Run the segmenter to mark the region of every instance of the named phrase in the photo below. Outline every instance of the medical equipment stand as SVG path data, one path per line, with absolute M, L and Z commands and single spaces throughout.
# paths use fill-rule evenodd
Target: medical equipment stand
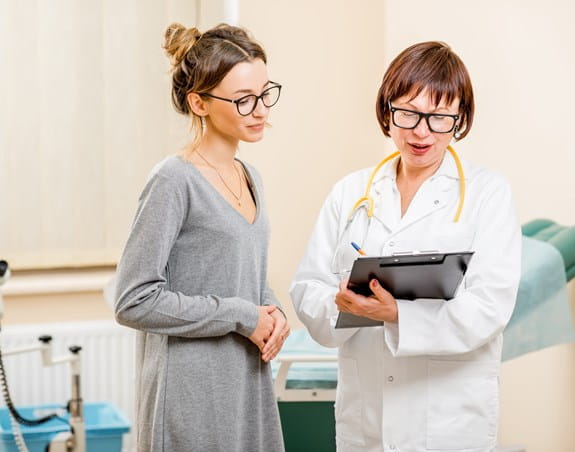
M 61 432 L 52 438 L 47 448 L 47 452 L 86 452 L 86 435 L 83 414 L 83 404 L 81 396 L 80 355 L 81 346 L 69 346 L 70 354 L 58 357 L 52 357 L 51 336 L 39 336 L 39 344 L 17 348 L 7 351 L 1 351 L 0 357 L 5 356 L 36 351 L 40 351 L 42 355 L 42 362 L 45 367 L 69 362 L 71 371 L 71 398 L 68 404 L 70 431 L 66 432 Z M 12 410 L 10 410 L 14 434 L 19 450 L 23 451 L 27 450 L 20 433 L 15 431 L 16 423 Z M 6 262 L 0 259 L 0 287 L 8 279 L 10 272 Z M 1 377 L 2 388 L 9 409 L 11 404 L 4 374 Z M 0 291 L 0 319 L 2 318 L 3 309 L 2 295 Z

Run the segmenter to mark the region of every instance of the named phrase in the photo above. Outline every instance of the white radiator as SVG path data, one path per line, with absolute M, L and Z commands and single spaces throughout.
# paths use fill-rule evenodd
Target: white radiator
M 134 349 L 135 331 L 110 321 L 38 324 L 7 326 L 0 331 L 0 341 L 3 351 L 37 343 L 37 336 L 50 335 L 53 339 L 53 356 L 57 357 L 68 353 L 68 347 L 72 345 L 81 345 L 81 392 L 84 402 L 103 402 L 112 403 L 129 418 L 134 432 L 134 397 L 135 389 L 134 360 L 135 356 Z M 42 367 L 41 353 L 38 351 L 24 354 L 5 356 L 3 360 L 13 403 L 17 406 L 48 404 L 52 403 L 65 405 L 70 398 L 71 386 L 69 364 L 61 364 L 49 367 Z M 123 436 L 124 451 L 133 450 L 133 434 Z

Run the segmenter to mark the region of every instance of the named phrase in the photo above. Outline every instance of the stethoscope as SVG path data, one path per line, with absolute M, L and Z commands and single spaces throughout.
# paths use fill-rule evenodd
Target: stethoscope
M 382 159 L 372 171 L 367 182 L 364 195 L 357 200 L 353 206 L 348 216 L 345 227 L 340 235 L 340 239 L 332 260 L 332 272 L 337 274 L 342 272 L 334 270 L 335 262 L 341 247 L 346 246 L 351 247 L 351 243 L 341 243 L 343 238 L 358 215 L 359 212 L 364 211 L 367 217 L 367 225 L 363 239 L 360 243 L 362 247 L 368 233 L 374 214 L 374 200 L 371 194 L 372 183 L 380 169 L 389 161 L 400 155 L 399 150 Z M 464 203 L 466 186 L 465 183 L 465 176 L 461 162 L 455 150 L 450 145 L 446 148 L 451 154 L 456 164 L 459 178 L 459 203 L 453 220 L 454 224 L 458 222 L 461 214 Z

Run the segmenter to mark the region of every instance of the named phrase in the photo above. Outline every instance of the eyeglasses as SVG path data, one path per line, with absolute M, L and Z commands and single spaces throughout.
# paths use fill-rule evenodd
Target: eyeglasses
M 415 129 L 423 117 L 426 120 L 429 130 L 436 133 L 448 133 L 452 131 L 456 125 L 459 115 L 440 114 L 432 113 L 422 113 L 417 111 L 393 107 L 389 101 L 388 103 L 392 116 L 393 124 L 397 127 L 405 129 Z
M 282 86 L 271 81 L 274 85 L 264 90 L 259 96 L 252 94 L 247 95 L 235 100 L 221 97 L 208 93 L 201 93 L 200 95 L 236 104 L 237 112 L 242 116 L 248 116 L 256 109 L 258 101 L 261 100 L 264 106 L 269 108 L 276 104 L 279 99 Z

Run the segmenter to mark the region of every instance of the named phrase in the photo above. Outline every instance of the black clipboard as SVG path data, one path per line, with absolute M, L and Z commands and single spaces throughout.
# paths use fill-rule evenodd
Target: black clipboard
M 474 252 L 470 251 L 462 252 L 438 253 L 423 253 L 377 257 L 360 257 L 354 262 L 348 284 L 349 289 L 359 294 L 367 296 L 372 295 L 368 282 L 376 278 L 384 288 L 390 292 L 396 299 L 412 300 L 421 298 L 430 299 L 452 299 L 466 272 L 470 260 Z M 340 311 L 335 328 L 347 328 L 369 326 L 382 326 L 382 322 Z

